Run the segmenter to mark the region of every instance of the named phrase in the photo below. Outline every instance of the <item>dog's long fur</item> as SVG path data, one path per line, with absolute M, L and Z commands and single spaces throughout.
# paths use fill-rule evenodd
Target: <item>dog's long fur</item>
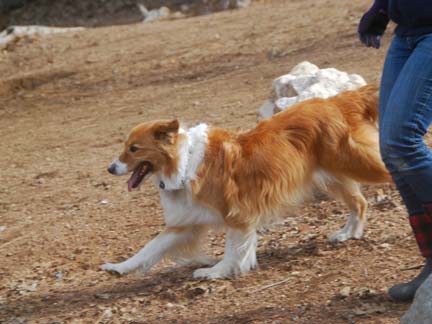
M 160 121 L 145 123 L 134 128 L 125 144 L 125 150 L 110 168 L 116 174 L 123 174 L 134 170 L 141 161 L 151 162 L 153 182 L 160 187 L 161 202 L 164 209 L 167 229 L 142 249 L 137 255 L 119 264 L 104 264 L 104 270 L 126 273 L 137 268 L 147 270 L 163 257 L 170 256 L 178 260 L 205 263 L 209 260 L 200 253 L 200 243 L 209 227 L 226 226 L 226 242 L 224 258 L 213 267 L 199 269 L 194 272 L 194 277 L 218 278 L 245 273 L 256 266 L 257 228 L 272 222 L 285 210 L 298 206 L 315 185 L 346 202 L 351 211 L 347 224 L 342 229 L 330 236 L 331 240 L 341 241 L 362 236 L 366 220 L 367 203 L 360 191 L 358 183 L 379 183 L 392 181 L 381 160 L 378 147 L 377 118 L 377 89 L 372 86 L 366 86 L 356 91 L 349 91 L 328 99 L 314 99 L 302 102 L 260 123 L 253 130 L 238 133 L 201 124 L 186 131 L 181 128 L 176 120 L 168 122 Z M 134 153 L 129 150 L 134 145 L 138 150 Z

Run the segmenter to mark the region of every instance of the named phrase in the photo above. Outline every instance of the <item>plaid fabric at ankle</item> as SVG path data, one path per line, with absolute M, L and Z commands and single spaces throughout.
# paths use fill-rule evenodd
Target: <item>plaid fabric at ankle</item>
M 425 257 L 432 257 L 432 208 L 423 214 L 418 214 L 410 215 L 409 220 L 421 253 Z M 425 211 L 429 208 L 425 206 Z M 432 203 L 430 206 L 432 207 Z
M 431 218 L 432 216 L 432 203 L 426 203 L 428 204 L 423 204 L 424 212 L 425 210 L 426 214 L 430 216 Z

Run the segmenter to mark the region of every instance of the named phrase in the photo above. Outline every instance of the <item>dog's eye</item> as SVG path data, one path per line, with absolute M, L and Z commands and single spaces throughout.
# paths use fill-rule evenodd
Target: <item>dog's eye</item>
M 133 153 L 137 151 L 138 149 L 138 147 L 133 145 L 133 146 L 130 147 L 130 151 Z

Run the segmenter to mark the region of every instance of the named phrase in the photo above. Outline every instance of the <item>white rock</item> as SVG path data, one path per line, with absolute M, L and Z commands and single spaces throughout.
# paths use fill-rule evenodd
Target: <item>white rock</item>
M 289 82 L 286 87 L 288 95 L 291 96 L 297 96 L 301 95 L 304 91 L 315 84 L 319 82 L 319 81 L 316 76 L 299 76 Z
M 318 66 L 315 65 L 307 61 L 303 61 L 295 66 L 290 72 L 289 74 L 291 75 L 298 76 L 311 76 L 316 74 L 319 70 Z
M 344 79 L 345 83 L 348 79 L 348 75 L 346 72 L 340 71 L 334 68 L 326 68 L 324 69 L 320 69 L 315 75 L 319 77 L 320 78 L 337 79 L 343 81 L 340 79 Z
M 300 97 L 297 96 L 293 97 L 284 97 L 277 99 L 275 103 L 275 107 L 281 111 L 291 106 L 297 102 L 299 98 Z
M 258 111 L 258 120 L 262 120 L 268 118 L 274 114 L 286 109 L 298 102 L 314 98 L 327 98 L 336 95 L 341 92 L 349 90 L 354 90 L 366 84 L 365 80 L 358 74 L 351 74 L 332 68 L 320 69 L 315 65 L 305 61 L 297 65 L 291 70 L 289 74 L 283 75 L 277 78 L 273 81 L 272 92 L 272 98 L 264 103 Z
M 275 96 L 275 100 L 276 99 L 283 97 L 288 97 L 295 96 L 296 94 L 292 92 L 292 88 L 289 86 L 291 82 L 292 81 L 296 79 L 296 76 L 288 74 L 282 76 L 278 78 L 273 81 L 273 92 Z
M 35 26 L 10 26 L 0 33 L 0 45 L 8 43 L 14 39 L 19 36 L 28 36 L 36 34 L 40 35 L 44 35 L 56 33 L 61 33 L 73 31 L 81 31 L 86 29 L 82 27 L 64 28 L 51 27 L 41 26 L 33 25 Z
M 160 7 L 159 9 L 149 10 L 143 5 L 141 4 L 136 4 L 139 9 L 143 17 L 143 21 L 145 22 L 149 22 L 164 19 L 170 16 L 171 12 L 170 9 L 164 6 Z
M 366 85 L 366 82 L 360 75 L 356 74 L 353 74 L 349 75 L 349 81 L 348 86 L 352 87 L 353 88 L 349 90 L 357 89 L 358 88 Z
M 339 92 L 333 89 L 328 87 L 328 84 L 321 84 L 317 83 L 304 90 L 299 96 L 299 102 L 302 101 L 314 98 L 327 98 L 331 96 L 335 95 Z
M 270 100 L 268 100 L 259 108 L 258 113 L 258 118 L 259 122 L 260 120 L 270 118 L 273 114 L 274 116 L 275 112 L 274 109 L 276 108 L 274 103 Z
M 237 8 L 244 8 L 250 6 L 251 2 L 251 0 L 236 0 L 236 4 Z

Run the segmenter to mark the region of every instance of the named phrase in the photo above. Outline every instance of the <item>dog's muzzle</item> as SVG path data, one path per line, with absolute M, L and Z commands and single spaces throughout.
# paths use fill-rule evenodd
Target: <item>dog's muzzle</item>
M 110 173 L 114 175 L 122 175 L 127 173 L 127 166 L 126 164 L 121 162 L 117 159 L 111 163 L 107 170 Z

